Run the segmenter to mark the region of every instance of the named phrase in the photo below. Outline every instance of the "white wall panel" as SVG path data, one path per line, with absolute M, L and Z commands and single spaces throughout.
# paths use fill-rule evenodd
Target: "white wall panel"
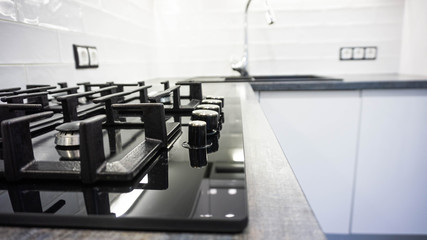
M 0 21 L 0 37 L 1 41 L 0 48 L 0 64 L 12 64 L 35 63 L 51 63 L 60 61 L 59 48 L 57 33 L 53 30 L 30 26 L 12 22 Z
M 19 87 L 24 88 L 27 80 L 26 74 L 26 70 L 24 66 L 0 66 L 0 88 L 4 88 Z
M 138 66 L 140 64 L 151 67 L 137 71 L 139 75 L 156 76 L 228 75 L 235 74 L 230 67 L 231 60 L 240 58 L 243 51 L 243 13 L 246 0 L 229 1 L 225 0 L 211 2 L 198 0 L 162 1 L 66 0 L 51 1 L 17 0 L 15 1 L 2 1 L 0 5 L 0 28 L 1 46 L 0 65 L 14 64 L 25 65 L 39 64 L 53 66 L 57 64 L 73 64 L 72 44 L 90 45 L 98 48 L 101 66 L 105 63 L 112 67 L 109 72 L 116 76 L 124 69 L 121 65 Z M 400 0 L 326 0 L 320 2 L 316 0 L 271 0 L 270 4 L 275 11 L 276 23 L 271 26 L 267 26 L 264 19 L 264 1 L 253 1 L 249 11 L 249 57 L 251 74 L 316 74 L 393 73 L 398 72 L 404 1 Z M 338 60 L 339 48 L 345 46 L 378 46 L 378 58 L 374 61 L 359 61 L 351 62 Z M 92 69 L 80 75 L 82 70 L 74 70 L 78 75 L 101 79 L 110 77 L 104 75 L 106 71 Z
M 70 86 L 74 86 L 75 81 L 74 74 L 75 70 L 74 69 L 74 64 L 41 64 L 39 65 L 29 65 L 25 68 L 27 68 L 28 79 L 27 83 L 48 84 L 54 86 L 56 86 L 58 82 L 69 82 Z
M 15 85 L 23 86 L 27 83 L 43 83 L 56 85 L 56 82 L 67 81 L 72 85 L 78 82 L 132 81 L 136 79 L 141 80 L 154 75 L 155 69 L 149 62 L 154 62 L 156 35 L 152 5 L 152 1 L 127 1 L 91 0 L 87 1 L 73 0 L 41 1 L 33 0 L 18 0 L 14 1 L 0 1 L 0 79 L 3 87 Z M 87 69 L 75 70 L 72 44 L 94 46 L 98 49 L 100 66 L 96 69 Z M 9 83 L 5 83 L 9 78 L 20 79 Z
M 83 31 L 83 21 L 82 13 L 80 5 L 70 0 L 45 1 L 33 0 L 15 0 L 17 6 L 19 21 L 29 24 L 37 25 L 49 28 L 56 28 L 65 30 L 78 31 Z
M 427 15 L 425 14 L 427 11 L 427 1 L 421 0 L 407 0 L 405 3 L 405 14 L 403 32 L 403 36 L 401 52 L 402 56 L 400 64 L 400 72 L 405 74 L 420 75 L 427 75 L 427 32 L 424 27 L 427 23 Z
M 359 1 L 349 1 L 328 0 L 322 1 L 308 0 L 302 1 L 286 0 L 284 1 L 271 1 L 271 6 L 275 10 L 276 20 L 274 25 L 268 26 L 265 21 L 265 7 L 262 1 L 253 1 L 249 10 L 249 53 L 250 71 L 254 74 L 303 74 L 308 73 L 312 74 L 385 73 L 393 73 L 398 72 L 404 1 L 399 0 L 387 1 L 381 0 Z M 233 1 L 230 5 L 225 2 L 215 2 L 215 7 L 208 1 L 187 0 L 177 3 L 170 1 L 155 2 L 156 18 L 159 39 L 158 44 L 159 54 L 157 59 L 161 76 L 178 74 L 164 64 L 170 65 L 170 61 L 191 61 L 196 59 L 205 64 L 199 64 L 201 68 L 212 69 L 209 65 L 222 60 L 224 67 L 219 68 L 215 75 L 225 75 L 233 73 L 224 66 L 230 68 L 230 58 L 237 58 L 242 54 L 243 44 L 243 14 L 246 1 Z M 378 46 L 378 58 L 374 61 L 357 61 L 350 63 L 343 61 L 339 61 L 339 49 L 346 46 Z M 230 52 L 227 56 L 228 46 L 234 46 L 239 51 Z M 211 54 L 208 49 L 217 49 L 222 54 Z M 296 66 L 286 61 L 293 61 L 304 66 Z M 198 47 L 191 49 L 182 45 L 193 45 Z M 193 75 L 191 70 L 186 72 L 186 76 Z M 163 53 L 161 48 L 168 48 Z M 328 64 L 324 64 L 325 58 Z
M 0 19 L 2 19 L 16 21 L 17 19 L 16 7 L 16 3 L 12 0 L 2 0 L 4 1 L 0 1 Z

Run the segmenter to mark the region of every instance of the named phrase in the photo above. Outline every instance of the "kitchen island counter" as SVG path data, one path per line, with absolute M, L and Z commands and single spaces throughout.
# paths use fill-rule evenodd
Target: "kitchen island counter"
M 248 202 L 249 222 L 247 228 L 239 234 L 174 233 L 152 232 L 118 231 L 71 229 L 65 229 L 10 227 L 0 227 L 1 237 L 12 239 L 136 239 L 326 239 L 308 203 L 280 146 L 261 109 L 253 91 L 248 83 L 239 83 L 213 84 L 203 84 L 203 95 L 222 95 L 226 97 L 237 96 L 241 98 L 243 125 Z

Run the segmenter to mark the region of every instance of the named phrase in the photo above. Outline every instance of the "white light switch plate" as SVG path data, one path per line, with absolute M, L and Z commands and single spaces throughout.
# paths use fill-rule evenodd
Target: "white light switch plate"
M 94 68 L 98 68 L 99 64 L 99 59 L 97 49 L 97 48 L 93 46 L 75 45 L 74 43 L 73 48 L 74 55 L 75 61 L 75 66 L 77 69 Z
M 92 47 L 88 47 L 90 63 L 91 68 L 92 67 L 97 67 L 99 65 L 98 58 L 98 53 L 96 48 Z
M 357 47 L 353 49 L 353 59 L 360 60 L 364 58 L 365 50 L 365 49 L 361 47 Z
M 365 59 L 373 60 L 376 59 L 377 55 L 377 48 L 375 47 L 369 47 L 365 48 Z
M 83 47 L 77 47 L 77 53 L 78 59 L 77 63 L 79 67 L 82 67 L 89 66 L 89 56 L 87 48 Z
M 353 55 L 353 49 L 351 48 L 341 48 L 340 53 L 340 59 L 343 60 L 348 60 L 352 59 Z

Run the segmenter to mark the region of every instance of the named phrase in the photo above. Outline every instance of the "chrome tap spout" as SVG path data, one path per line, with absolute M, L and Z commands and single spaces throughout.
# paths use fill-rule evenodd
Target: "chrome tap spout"
M 233 62 L 231 66 L 233 70 L 239 72 L 241 76 L 249 76 L 248 68 L 249 58 L 248 60 L 249 55 L 248 42 L 248 13 L 249 7 L 252 1 L 253 0 L 248 0 L 248 1 L 245 8 L 244 17 L 244 45 L 243 54 L 239 61 Z M 266 19 L 268 24 L 270 25 L 274 23 L 274 16 L 271 8 L 267 0 L 264 1 L 267 10 L 266 11 Z

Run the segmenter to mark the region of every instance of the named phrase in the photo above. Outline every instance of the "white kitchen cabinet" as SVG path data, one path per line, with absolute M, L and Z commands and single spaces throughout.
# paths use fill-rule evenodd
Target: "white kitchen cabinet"
M 327 233 L 337 233 L 344 234 L 349 233 L 352 198 L 352 191 L 355 165 L 360 104 L 359 91 L 285 91 L 275 92 L 260 92 L 260 103 L 268 120 L 276 135 L 314 212 L 320 223 L 323 230 Z
M 355 187 L 355 194 L 352 224 L 352 233 L 410 234 L 427 234 L 427 148 L 427 89 L 419 90 L 364 90 L 362 96 L 362 108 L 360 138 L 357 165 L 357 175 Z
M 427 89 L 397 89 L 393 90 L 318 91 L 298 91 L 260 92 L 260 103 L 304 191 L 311 206 L 325 233 L 360 234 L 427 234 L 427 191 L 425 187 L 427 180 L 427 149 L 425 145 L 427 141 Z

